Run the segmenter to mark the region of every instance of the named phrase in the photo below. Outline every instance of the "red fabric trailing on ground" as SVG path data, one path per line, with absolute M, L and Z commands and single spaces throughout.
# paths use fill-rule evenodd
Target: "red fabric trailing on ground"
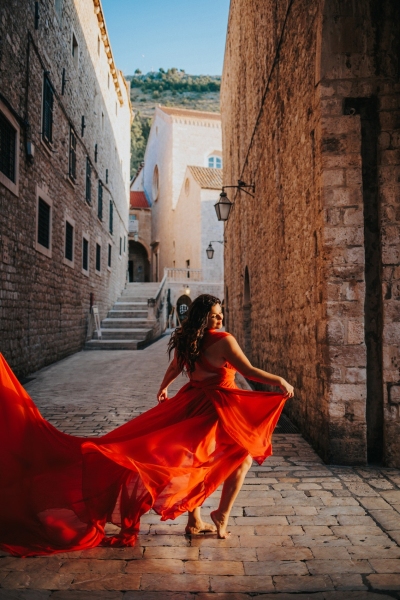
M 249 454 L 260 464 L 272 453 L 271 437 L 284 404 L 283 394 L 246 391 L 237 388 L 234 382 L 235 370 L 228 364 L 218 370 L 201 357 L 202 368 L 215 373 L 204 382 L 190 381 L 174 396 L 104 436 L 97 438 L 81 438 L 62 433 L 44 419 L 1 355 L 0 356 L 0 548 L 17 556 L 31 556 L 92 548 L 100 544 L 111 546 L 133 546 L 136 540 L 141 516 L 152 508 L 161 516 L 161 520 L 171 519 L 200 505 Z M 107 537 L 103 531 L 107 521 L 122 527 L 119 535 Z M 224 332 L 212 332 L 207 339 L 207 346 L 219 339 Z

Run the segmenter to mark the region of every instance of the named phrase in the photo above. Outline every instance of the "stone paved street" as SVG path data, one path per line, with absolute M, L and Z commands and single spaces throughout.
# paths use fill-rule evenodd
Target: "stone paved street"
M 400 599 L 400 472 L 394 469 L 327 467 L 299 434 L 275 434 L 273 455 L 261 467 L 253 465 L 234 509 L 230 530 L 233 535 L 227 540 L 219 540 L 213 535 L 188 538 L 183 535 L 184 515 L 175 521 L 160 522 L 158 516 L 151 513 L 143 517 L 138 546 L 127 549 L 97 548 L 89 551 L 60 554 L 50 557 L 19 559 L 0 554 L 0 599 L 53 600 L 82 600 L 99 598 L 103 600 L 221 600 L 249 600 L 251 596 L 264 600 L 377 600 Z M 156 392 L 167 364 L 166 337 L 142 351 L 81 352 L 35 374 L 26 388 L 46 418 L 64 432 L 99 436 L 154 405 Z M 218 491 L 205 502 L 204 514 L 218 503 Z M 176 390 L 183 383 L 181 378 L 171 389 Z

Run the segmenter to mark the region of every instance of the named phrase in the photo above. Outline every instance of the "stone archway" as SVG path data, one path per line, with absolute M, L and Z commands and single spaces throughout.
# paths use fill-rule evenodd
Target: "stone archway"
M 251 329 L 251 298 L 250 281 L 248 267 L 245 267 L 244 282 L 243 305 L 243 338 L 244 352 L 251 362 L 252 352 Z
M 128 276 L 128 280 L 130 283 L 135 282 L 150 282 L 150 262 L 146 248 L 139 242 L 129 240 Z

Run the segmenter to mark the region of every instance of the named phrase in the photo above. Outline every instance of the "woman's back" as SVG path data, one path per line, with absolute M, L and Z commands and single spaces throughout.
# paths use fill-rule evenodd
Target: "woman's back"
M 201 381 L 214 376 L 217 374 L 222 375 L 227 369 L 234 370 L 232 366 L 228 363 L 222 353 L 222 345 L 221 341 L 230 334 L 226 332 L 218 330 L 212 330 L 208 329 L 205 332 L 202 344 L 201 354 L 195 365 L 195 369 L 190 375 L 190 379 L 194 381 Z

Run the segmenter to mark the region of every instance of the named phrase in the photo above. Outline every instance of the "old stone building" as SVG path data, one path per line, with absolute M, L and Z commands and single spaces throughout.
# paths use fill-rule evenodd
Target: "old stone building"
M 235 334 L 256 365 L 286 377 L 296 388 L 295 399 L 287 404 L 287 412 L 328 463 L 383 463 L 400 467 L 400 190 L 400 4 L 395 0 L 289 0 L 277 3 L 254 0 L 231 0 L 222 89 L 224 184 L 236 184 L 239 179 L 256 186 L 253 198 L 237 190 L 228 195 L 235 203 L 226 227 L 225 271 L 228 329 Z
M 126 282 L 129 197 L 130 123 L 131 111 L 128 90 L 121 73 L 116 69 L 99 0 L 76 2 L 72 0 L 44 0 L 37 2 L 11 0 L 0 5 L 0 348 L 13 369 L 21 376 L 80 349 L 90 334 L 90 306 L 97 305 L 102 318 L 122 290 Z
M 151 247 L 151 208 L 144 192 L 140 191 L 132 190 L 133 184 L 131 184 L 130 199 L 129 222 L 129 230 L 128 249 L 129 253 L 128 262 L 128 282 L 149 282 L 151 275 L 150 267 Z

